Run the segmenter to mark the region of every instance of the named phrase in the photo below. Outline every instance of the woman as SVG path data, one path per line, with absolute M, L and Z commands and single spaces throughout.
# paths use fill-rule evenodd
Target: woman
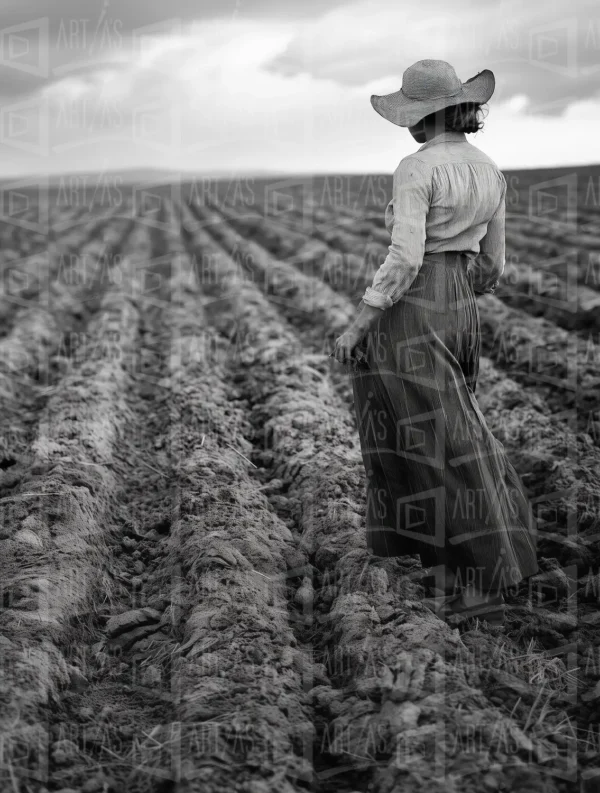
M 480 324 L 476 295 L 494 291 L 505 268 L 505 178 L 492 159 L 467 141 L 465 135 L 482 128 L 477 114 L 495 91 L 495 75 L 487 69 L 462 84 L 450 63 L 423 59 L 404 71 L 402 89 L 389 95 L 370 97 L 374 109 L 390 122 L 408 129 L 421 148 L 401 161 L 394 174 L 393 198 L 386 209 L 386 225 L 392 236 L 388 254 L 363 296 L 358 317 L 336 341 L 334 357 L 342 363 L 353 362 L 352 382 L 363 460 L 368 478 L 367 533 L 369 547 L 377 557 L 418 553 L 424 566 L 437 566 L 438 598 L 431 602 L 445 619 L 452 614 L 480 617 L 496 625 L 504 622 L 504 592 L 537 572 L 534 516 L 520 478 L 507 458 L 503 445 L 492 436 L 475 398 L 480 352 Z

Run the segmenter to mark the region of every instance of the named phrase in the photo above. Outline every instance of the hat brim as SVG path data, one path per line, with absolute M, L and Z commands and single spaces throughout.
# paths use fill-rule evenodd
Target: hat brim
M 403 127 L 410 127 L 416 124 L 424 117 L 444 108 L 466 102 L 472 102 L 482 104 L 488 101 L 495 91 L 495 76 L 491 70 L 485 69 L 462 84 L 461 91 L 454 96 L 428 100 L 417 100 L 409 98 L 400 90 L 390 94 L 379 96 L 373 94 L 370 98 L 371 104 L 378 114 L 395 125 Z

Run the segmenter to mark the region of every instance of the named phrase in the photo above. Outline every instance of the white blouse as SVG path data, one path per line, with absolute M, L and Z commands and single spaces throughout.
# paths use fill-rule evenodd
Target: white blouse
M 394 173 L 392 199 L 386 207 L 385 220 L 391 239 L 388 255 L 375 274 L 371 287 L 367 287 L 363 297 L 363 303 L 383 309 L 394 305 L 409 288 L 419 271 L 425 253 L 432 252 L 465 250 L 478 254 L 468 268 L 472 273 L 475 293 L 493 292 L 505 267 L 505 201 L 507 185 L 505 177 L 492 159 L 467 141 L 464 133 L 444 132 L 422 145 L 417 151 L 402 160 Z

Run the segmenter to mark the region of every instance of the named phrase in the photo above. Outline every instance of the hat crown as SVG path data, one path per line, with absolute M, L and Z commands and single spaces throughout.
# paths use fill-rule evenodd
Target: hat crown
M 421 60 L 409 67 L 403 74 L 402 93 L 409 98 L 418 100 L 425 99 L 434 99 L 453 96 L 461 92 L 462 84 L 451 64 L 440 60 Z

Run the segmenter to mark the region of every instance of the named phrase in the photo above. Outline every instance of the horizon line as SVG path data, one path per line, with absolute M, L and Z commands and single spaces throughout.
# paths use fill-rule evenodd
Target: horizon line
M 58 180 L 73 177 L 87 177 L 122 174 L 124 176 L 138 172 L 148 172 L 148 181 L 152 181 L 153 174 L 168 182 L 168 176 L 190 178 L 198 177 L 205 178 L 224 179 L 233 177 L 237 174 L 247 177 L 263 178 L 274 177 L 283 177 L 320 178 L 330 176 L 353 176 L 382 175 L 391 176 L 392 172 L 387 173 L 383 171 L 349 171 L 345 170 L 329 171 L 291 171 L 264 169 L 219 169 L 202 171 L 167 169 L 140 166 L 123 169 L 98 170 L 94 171 L 89 170 L 43 173 L 34 173 L 22 174 L 0 178 L 0 183 L 25 181 L 34 181 L 38 179 Z M 543 165 L 527 167 L 498 168 L 503 172 L 516 172 L 548 170 L 558 170 L 600 167 L 600 162 L 547 166 Z

